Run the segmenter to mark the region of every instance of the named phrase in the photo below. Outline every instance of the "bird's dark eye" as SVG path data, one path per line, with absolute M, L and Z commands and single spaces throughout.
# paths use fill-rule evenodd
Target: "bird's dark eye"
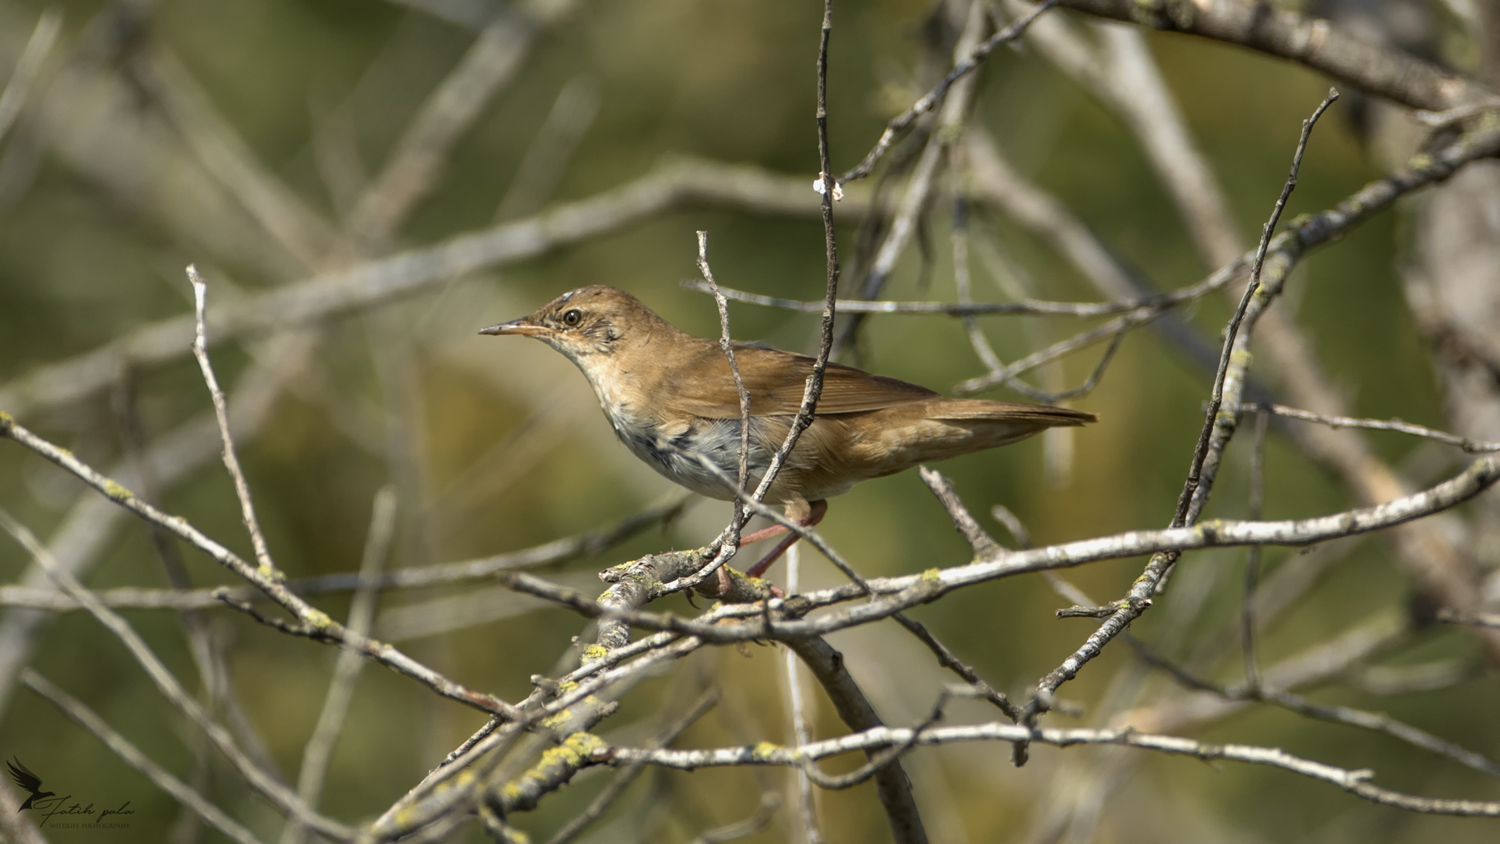
M 576 309 L 570 309 L 563 314 L 562 321 L 566 326 L 577 326 L 581 321 L 582 314 L 580 310 Z

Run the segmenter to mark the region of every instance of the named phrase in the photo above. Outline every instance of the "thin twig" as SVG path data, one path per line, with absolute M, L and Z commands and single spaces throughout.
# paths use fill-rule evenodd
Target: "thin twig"
M 1339 95 L 1332 89 L 1308 119 L 1304 121 L 1294 154 L 1291 170 L 1262 233 L 1244 295 L 1227 327 L 1208 407 L 1183 488 L 1169 530 L 1195 524 L 1206 503 L 1217 472 L 1219 458 L 1232 435 L 1237 414 L 1220 412 L 1228 391 L 1230 409 L 1238 411 L 1240 395 L 1249 366 L 1248 329 L 1270 303 L 1272 295 L 1258 295 L 1265 257 L 1282 209 L 1296 183 L 1298 170 L 1314 124 Z M 1027 706 L 1028 724 L 1049 707 L 1052 695 L 1147 609 L 1181 552 L 1175 550 L 1155 553 L 1127 596 L 1114 604 L 1115 612 L 1064 662 L 1039 681 L 1036 692 Z M 1025 763 L 1025 744 L 1016 745 L 1016 763 Z M 1289 270 L 1289 264 L 1278 269 L 1282 275 Z M 1241 333 L 1242 324 L 1248 326 L 1242 342 Z
M 735 489 L 736 501 L 750 512 L 773 521 L 810 543 L 855 584 L 863 583 L 862 575 L 815 530 L 792 519 L 763 503 L 753 494 Z M 725 554 L 721 545 L 712 562 L 689 577 L 663 582 L 652 597 L 658 597 L 698 585 L 707 574 L 719 569 L 720 564 L 717 558 Z M 680 448 L 670 443 L 658 443 L 659 448 L 696 460 L 704 470 L 729 486 L 735 481 L 705 453 L 695 450 Z
M 1014 377 L 1013 373 L 1019 369 L 1020 362 L 982 377 L 986 381 L 993 379 L 1037 401 L 1048 403 L 1057 403 L 1086 395 L 1096 388 L 1125 338 L 1126 330 L 1114 331 L 1105 351 L 1085 381 L 1076 387 L 1056 392 L 1050 392 L 1038 389 Z M 981 379 L 972 379 L 959 386 L 956 392 L 972 392 L 964 387 Z M 1027 362 L 1036 358 L 1032 355 Z M 1051 429 L 1057 431 L 1065 429 Z
M 742 501 L 758 503 L 763 500 L 803 432 L 812 424 L 817 403 L 822 391 L 824 376 L 834 344 L 835 303 L 840 272 L 832 209 L 836 185 L 830 172 L 827 122 L 828 118 L 826 88 L 828 46 L 832 28 L 832 0 L 825 0 L 817 67 L 817 122 L 821 183 L 821 204 L 825 238 L 826 274 L 825 304 L 822 317 L 820 347 L 805 385 L 803 397 L 782 444 L 772 457 L 757 487 L 748 500 L 740 497 Z M 673 583 L 676 589 L 693 588 L 719 569 L 727 552 L 722 543 L 708 564 L 696 574 Z
M 871 300 L 855 299 L 838 299 L 836 303 L 840 312 L 885 315 L 936 315 L 960 318 L 985 316 L 1073 316 L 1084 318 L 1116 315 L 1144 308 L 1185 303 L 1200 298 L 1221 286 L 1206 287 L 1200 283 L 1179 291 L 1112 302 L 1064 302 L 1029 299 L 997 303 Z M 775 297 L 721 286 L 719 290 L 726 299 L 801 313 L 819 313 L 824 306 L 824 302 Z M 686 280 L 681 283 L 683 288 L 711 294 L 713 289 L 699 280 Z
M 1205 421 L 1173 524 L 1187 524 L 1195 512 L 1201 512 L 1211 488 L 1212 475 L 1204 476 L 1204 468 L 1215 451 L 1222 451 L 1233 431 L 1233 424 L 1223 425 L 1219 417 L 1237 340 L 1253 299 L 1261 286 L 1261 277 L 1272 236 L 1288 198 L 1296 186 L 1301 162 L 1313 128 L 1320 117 L 1340 97 L 1336 90 L 1331 90 L 1309 118 L 1303 121 L 1300 137 L 1295 148 L 1290 172 L 1266 222 L 1251 265 L 1249 282 L 1234 314 L 1225 330 L 1223 348 L 1205 416 Z M 1235 369 L 1248 370 L 1247 359 Z
M 1459 448 L 1466 452 L 1478 454 L 1500 452 L 1500 442 L 1495 442 L 1470 439 L 1397 419 L 1383 420 L 1321 414 L 1277 404 L 1255 403 L 1240 404 L 1241 411 L 1267 413 L 1288 418 L 1325 425 L 1334 428 L 1356 428 L 1404 433 L 1429 439 Z
M 730 327 L 726 300 L 715 282 L 707 257 L 707 231 L 697 231 L 698 251 L 697 265 L 714 298 L 719 317 L 721 330 L 720 347 L 727 359 L 735 385 L 740 409 L 740 437 L 736 489 L 742 493 L 747 489 L 750 440 L 750 398 L 743 381 L 736 357 Z M 737 500 L 733 512 L 731 524 L 726 527 L 726 535 L 721 538 L 725 553 L 716 556 L 716 561 L 720 566 L 727 565 L 737 551 L 741 532 L 747 519 L 747 508 Z M 727 591 L 729 585 L 726 571 L 721 575 L 720 592 Z
M 844 790 L 861 784 L 894 764 L 916 746 L 918 738 L 924 730 L 933 726 L 943 719 L 945 705 L 952 694 L 946 687 L 940 694 L 929 715 L 911 730 L 911 739 L 870 754 L 867 762 L 854 770 L 840 775 L 823 774 L 812 759 L 806 760 L 800 767 L 816 784 L 827 790 Z
M 189 265 L 186 271 L 194 291 L 195 311 L 195 331 L 192 349 L 211 397 L 222 440 L 222 460 L 232 479 L 240 506 L 243 522 L 250 537 L 256 558 L 264 576 L 284 581 L 284 576 L 276 567 L 271 557 L 256 516 L 250 490 L 239 463 L 230 431 L 227 403 L 219 386 L 207 353 L 206 326 L 206 300 L 207 286 L 195 266 Z
M 969 244 L 969 198 L 962 190 L 955 190 L 953 202 L 951 243 L 955 289 L 960 304 L 969 305 L 973 303 L 971 282 Z M 969 315 L 962 318 L 967 336 L 976 354 L 991 372 L 1004 367 L 975 316 Z M 956 186 L 963 183 L 961 167 L 962 147 L 955 147 L 949 156 L 950 168 L 950 177 Z
M 919 476 L 945 509 L 959 532 L 971 548 L 976 558 L 987 558 L 999 555 L 1002 550 L 998 543 L 979 525 L 957 494 L 948 478 L 930 467 L 924 465 L 919 467 Z
M 113 479 L 102 475 L 69 452 L 43 439 L 17 423 L 8 415 L 0 412 L 0 435 L 20 444 L 66 470 L 115 503 L 147 521 L 160 525 L 205 553 L 221 565 L 252 584 L 299 620 L 287 630 L 319 641 L 339 643 L 358 650 L 381 663 L 426 685 L 440 694 L 491 714 L 500 714 L 512 720 L 520 714 L 513 706 L 490 695 L 474 691 L 454 682 L 389 645 L 355 634 L 291 592 L 281 580 L 248 563 L 226 547 L 208 537 L 181 517 L 171 516 L 143 501 Z
M 943 162 L 949 150 L 961 136 L 966 116 L 970 109 L 976 78 L 968 75 L 955 83 L 925 141 L 923 148 L 905 188 L 888 231 L 858 288 L 858 298 L 869 300 L 878 298 L 913 236 L 917 237 L 922 260 L 918 281 L 919 289 L 931 263 L 928 258 L 931 252 L 927 213 Z M 954 51 L 956 64 L 981 40 L 986 24 L 983 8 L 979 3 L 971 3 Z M 864 323 L 864 315 L 854 314 L 846 318 L 835 340 L 833 354 L 837 357 L 853 346 Z
M 968 683 L 973 692 L 998 708 L 1014 722 L 1022 716 L 1021 710 L 1004 694 L 985 681 L 972 666 L 964 662 L 924 626 L 904 613 L 895 613 L 893 618 L 933 652 L 941 666 L 954 672 Z
M 953 389 L 960 395 L 971 394 L 999 384 L 1005 384 L 1014 388 L 1020 383 L 1023 389 L 1030 389 L 1018 381 L 1015 376 L 1057 359 L 1069 353 L 1108 338 L 1112 348 L 1104 355 L 1083 387 L 1077 389 L 1085 392 L 1097 383 L 1119 345 L 1124 334 L 1137 327 L 1151 323 L 1164 315 L 1167 309 L 1163 306 L 1149 306 L 1133 311 L 1090 329 L 1081 332 L 1011 363 L 1002 369 L 961 382 Z

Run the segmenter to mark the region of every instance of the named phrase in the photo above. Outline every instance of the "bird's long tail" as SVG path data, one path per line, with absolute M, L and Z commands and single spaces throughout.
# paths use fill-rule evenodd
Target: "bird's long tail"
M 1080 426 L 1098 420 L 1095 415 L 1087 412 L 1050 406 L 972 399 L 936 398 L 880 411 L 889 415 L 889 424 L 881 426 L 878 447 L 871 452 L 881 454 L 871 462 L 882 464 L 882 472 L 896 471 L 917 462 L 937 461 L 1017 442 L 1049 428 Z

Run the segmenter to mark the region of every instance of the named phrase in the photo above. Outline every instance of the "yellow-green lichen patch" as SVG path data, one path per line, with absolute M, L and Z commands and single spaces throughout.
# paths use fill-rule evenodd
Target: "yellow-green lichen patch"
M 105 493 L 112 499 L 118 501 L 126 501 L 133 497 L 133 494 L 126 488 L 112 479 L 106 479 L 104 486 Z
M 594 753 L 608 748 L 603 740 L 587 732 L 579 732 L 571 735 L 560 745 L 544 751 L 537 764 L 519 778 L 522 785 L 533 783 L 540 787 L 545 787 L 552 781 L 569 776 L 571 771 L 575 771 L 589 764 Z
M 609 649 L 596 643 L 583 648 L 582 657 L 585 662 L 593 662 L 604 658 L 609 654 Z
M 557 729 L 563 726 L 574 717 L 571 709 L 566 709 L 545 718 L 539 724 L 548 729 Z
M 0 411 L 0 428 L 9 429 L 14 423 L 14 418 L 9 414 L 3 411 Z
M 325 613 L 316 609 L 310 609 L 305 615 L 304 622 L 316 629 L 325 629 L 332 624 L 332 619 Z
M 783 748 L 778 745 L 767 741 L 763 741 L 756 744 L 752 749 L 752 757 L 759 760 L 769 760 L 772 755 Z
M 412 829 L 414 824 L 418 819 L 417 806 L 413 805 L 400 810 L 393 818 L 395 828 L 404 831 Z
M 921 579 L 927 583 L 936 585 L 941 584 L 941 571 L 937 568 L 930 568 L 922 572 Z
M 594 754 L 608 749 L 607 743 L 594 734 L 586 732 L 578 732 L 573 734 L 564 742 L 564 746 L 570 747 L 584 760 L 590 759 Z

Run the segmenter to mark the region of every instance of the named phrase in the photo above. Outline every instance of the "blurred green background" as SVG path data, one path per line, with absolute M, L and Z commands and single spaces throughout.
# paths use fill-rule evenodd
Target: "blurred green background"
M 571 287 L 602 282 L 631 291 L 679 327 L 706 337 L 718 331 L 712 299 L 679 286 L 696 275 L 694 230 L 706 229 L 719 283 L 778 297 L 818 298 L 825 272 L 819 219 L 722 208 L 687 208 L 321 327 L 317 349 L 240 450 L 274 557 L 293 578 L 357 568 L 375 491 L 397 482 L 403 507 L 393 566 L 417 566 L 525 548 L 630 516 L 672 490 L 615 442 L 582 377 L 560 356 L 529 340 L 475 336 L 478 327 L 522 315 Z M 309 277 L 240 211 L 186 221 L 178 199 L 195 188 L 169 162 L 192 154 L 129 67 L 144 54 L 172 54 L 258 162 L 326 220 L 343 220 L 359 184 L 379 170 L 424 100 L 474 41 L 470 26 L 401 4 L 328 0 L 58 4 L 64 29 L 38 96 L 64 63 L 80 63 L 116 97 L 92 144 L 66 142 L 62 113 L 103 109 L 104 95 L 28 107 L 0 153 L 0 384 L 192 307 L 183 266 L 198 263 L 220 304 Z M 580 130 L 555 182 L 507 216 L 608 191 L 680 155 L 751 164 L 811 184 L 817 168 L 813 74 L 821 9 L 809 2 L 620 0 L 584 4 L 538 35 L 523 67 L 455 146 L 432 191 L 379 252 L 391 253 L 490 226 L 562 91 L 571 90 Z M 1015 511 L 1038 544 L 1167 525 L 1189 460 L 1212 376 L 1148 329 L 1130 334 L 1097 390 L 1074 403 L 1102 420 L 1072 436 L 1073 460 L 1048 474 L 1042 439 L 940 465 L 981 520 L 1007 543 L 1010 536 L 984 515 L 997 502 Z M 1206 275 L 1178 217 L 1128 131 L 1081 89 L 1024 48 L 998 51 L 980 72 L 974 110 L 1018 169 L 1057 196 L 1157 288 L 1176 288 Z M 1494 841 L 1495 822 L 1431 818 L 1379 807 L 1283 772 L 1143 756 L 1102 807 L 1097 841 Z M 1442 425 L 1436 383 L 1399 291 L 1400 214 L 1384 214 L 1302 264 L 1285 301 L 1360 414 Z M 1301 122 L 1329 83 L 1292 65 L 1193 39 L 1152 35 L 1148 43 L 1251 243 L 1281 187 Z M 321 805 L 337 818 L 367 818 L 383 810 L 484 719 L 374 665 L 362 677 Z M 830 139 L 835 170 L 856 164 L 893 114 L 931 84 L 933 8 L 916 0 L 838 3 L 829 62 Z M 585 629 L 572 612 L 535 608 L 487 621 L 484 606 L 510 600 L 486 586 L 383 596 L 382 614 L 417 605 L 424 619 L 469 618 L 454 628 L 407 629 L 398 646 L 464 684 L 517 701 Z M 1038 808 L 1077 772 L 1118 758 L 1090 750 L 1034 749 L 1031 765 L 1014 770 L 1007 745 L 920 750 L 908 764 L 935 841 L 1030 841 Z M 913 613 L 998 688 L 1018 696 L 1080 644 L 1091 622 L 1052 618 L 1067 602 L 1031 575 L 964 591 Z M 193 770 L 194 739 L 114 638 L 84 613 L 67 613 L 46 626 L 29 661 L 180 777 Z M 708 651 L 633 690 L 602 733 L 640 743 L 661 711 L 681 712 L 702 682 L 719 682 L 728 699 L 678 743 L 692 748 L 788 739 L 778 683 L 779 647 Z M 35 694 L 16 690 L 0 719 L 0 750 L 75 794 L 136 809 L 124 841 L 183 836 L 176 804 Z M 293 782 L 336 652 L 213 610 L 238 692 L 271 757 Z M 969 551 L 912 472 L 863 485 L 833 503 L 822 532 L 872 577 L 964 563 Z M 1423 794 L 1497 799 L 1497 785 L 1449 762 L 1368 733 L 1257 708 L 1189 733 L 1207 740 L 1267 744 L 1346 767 L 1375 767 L 1380 784 Z M 1377 537 L 1357 544 L 1259 644 L 1266 666 L 1408 601 L 1409 585 Z M 650 841 L 679 841 L 752 814 L 762 787 L 780 788 L 785 771 L 647 775 L 608 818 Z M 1237 623 L 1245 552 L 1192 554 L 1134 634 L 1160 654 L 1178 658 Z M 880 316 L 868 320 L 854 364 L 942 390 L 984 371 L 954 319 Z M 1317 699 L 1380 709 L 1484 753 L 1500 753 L 1496 675 L 1484 671 L 1436 692 L 1381 697 L 1334 682 Z M 946 677 L 922 648 L 889 625 L 833 636 L 889 724 L 919 721 Z M 1287 215 L 1326 208 L 1381 173 L 1343 103 L 1318 127 Z M 0 504 L 46 540 L 87 490 L 27 450 L 0 443 Z M 1272 433 L 1267 449 L 1266 517 L 1318 515 L 1350 506 L 1348 494 Z M 184 358 L 128 373 L 146 439 L 159 437 L 209 407 L 195 365 Z M 697 500 L 680 519 L 550 572 L 575 588 L 596 589 L 589 573 L 643 553 L 704 544 L 724 525 L 728 505 Z M 122 459 L 120 415 L 107 393 L 21 419 L 100 468 Z M 163 505 L 242 554 L 250 553 L 226 473 L 214 458 L 163 491 Z M 168 585 L 146 530 L 136 521 L 110 522 L 107 547 L 85 576 L 92 588 Z M 996 213 L 974 218 L 1051 300 L 1099 298 L 1072 269 Z M 949 208 L 940 199 L 930 212 L 931 273 L 909 249 L 884 297 L 954 301 Z M 886 826 L 869 786 L 818 797 L 829 842 L 885 841 Z M 731 304 L 735 336 L 810 351 L 817 317 Z M 1083 713 L 1056 725 L 1106 723 L 1098 702 L 1135 659 L 1120 641 L 1063 692 Z M 1016 359 L 1079 328 L 1077 320 L 1000 317 L 982 322 L 1002 359 Z M 281 821 L 214 757 L 206 792 L 267 841 L 279 836 Z M 198 682 L 176 614 L 133 610 L 126 615 L 191 688 Z M 540 841 L 584 805 L 608 778 L 590 773 L 515 821 Z M 1482 659 L 1462 630 L 1422 630 L 1381 664 Z M 1245 515 L 1250 437 L 1236 440 L 1207 515 Z M 0 3 L 0 69 L 15 66 L 42 3 Z M 1143 562 L 1123 559 L 1067 574 L 1099 602 L 1122 596 Z M 226 386 L 287 339 L 277 335 L 217 347 L 214 362 Z M 1230 305 L 1210 298 L 1184 316 L 1214 348 Z M 97 150 L 134 150 L 149 137 L 168 162 L 138 170 Z M 1098 346 L 1066 359 L 1061 383 L 1079 384 L 1098 361 Z M 30 558 L 11 541 L 0 542 L 0 573 L 17 583 Z M 184 550 L 196 586 L 230 582 L 207 557 Z M 837 209 L 845 267 L 855 264 L 858 219 Z M 1397 464 L 1419 450 L 1413 441 L 1380 435 L 1376 449 Z M 806 552 L 803 585 L 836 584 L 836 571 Z M 817 736 L 843 731 L 817 692 Z M 952 705 L 953 722 L 994 717 L 977 703 Z M 1005 299 L 976 260 L 976 296 Z M 1140 706 L 1178 691 L 1152 674 Z M 1267 571 L 1298 563 L 1298 551 L 1268 550 Z M 93 841 L 109 832 L 59 829 L 52 841 Z M 755 841 L 787 840 L 784 811 Z M 1213 680 L 1240 678 L 1234 654 L 1213 668 Z M 318 596 L 317 605 L 341 617 L 347 597 Z M 681 597 L 658 608 L 692 613 Z

